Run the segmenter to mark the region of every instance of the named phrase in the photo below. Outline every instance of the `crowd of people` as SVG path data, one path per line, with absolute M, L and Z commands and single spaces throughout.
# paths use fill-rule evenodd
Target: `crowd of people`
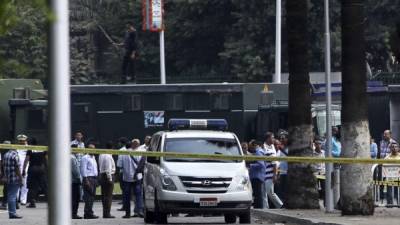
M 122 191 L 122 206 L 118 211 L 125 211 L 123 218 L 139 217 L 143 217 L 142 187 L 143 171 L 145 162 L 144 157 L 139 156 L 121 155 L 115 157 L 110 154 L 100 154 L 98 157 L 92 154 L 78 154 L 71 154 L 71 175 L 72 219 L 93 219 L 100 218 L 93 212 L 93 204 L 95 200 L 97 187 L 101 186 L 101 197 L 103 209 L 103 218 L 115 218 L 111 213 L 111 208 L 114 189 L 114 183 L 118 181 Z M 18 219 L 23 218 L 15 212 L 22 204 L 29 208 L 36 208 L 36 202 L 40 193 L 47 197 L 47 157 L 46 152 L 20 149 L 10 149 L 3 156 L 3 160 L 1 160 L 1 171 L 2 183 L 4 184 L 3 193 L 2 209 L 8 209 L 10 219 Z M 146 136 L 142 145 L 139 139 L 130 140 L 123 137 L 119 139 L 117 145 L 110 141 L 105 144 L 106 149 L 117 149 L 131 151 L 147 151 L 152 137 Z M 97 144 L 95 141 L 84 142 L 83 136 L 82 132 L 76 132 L 74 138 L 71 142 L 71 148 L 96 148 Z M 17 136 L 17 144 L 22 145 L 36 145 L 36 140 L 22 134 Z M 84 200 L 84 213 L 83 217 L 78 215 L 79 203 Z M 134 206 L 133 215 L 131 212 L 131 201 L 132 193 L 134 196 Z M 5 141 L 4 144 L 11 144 L 11 141 Z
M 253 192 L 254 199 L 253 208 L 280 208 L 284 207 L 285 195 L 287 188 L 287 179 L 288 163 L 284 161 L 279 162 L 273 161 L 256 161 L 247 163 Z M 242 142 L 242 148 L 246 154 L 252 154 L 250 155 L 273 157 L 271 156 L 287 157 L 289 153 L 288 143 L 289 139 L 289 135 L 287 131 L 281 129 L 277 134 L 277 139 L 272 132 L 268 132 L 265 134 L 264 143 L 253 139 L 248 142 Z M 322 148 L 324 142 L 323 138 L 315 137 L 311 146 L 314 157 L 325 157 L 325 154 Z M 325 167 L 323 163 L 319 163 L 314 165 L 315 174 L 324 175 L 325 173 Z M 322 198 L 323 182 L 319 182 L 319 188 Z M 340 152 L 341 148 L 337 143 L 336 150 Z
M 97 187 L 101 186 L 101 197 L 103 209 L 103 218 L 115 218 L 111 213 L 111 208 L 115 182 L 119 182 L 122 192 L 122 207 L 117 210 L 126 212 L 122 218 L 143 217 L 143 191 L 142 183 L 145 158 L 140 156 L 120 155 L 116 157 L 110 154 L 102 154 L 98 155 L 77 153 L 71 155 L 72 195 L 72 219 L 95 219 L 100 217 L 94 214 L 93 207 Z M 20 149 L 16 150 L 11 149 L 2 155 L 0 174 L 4 185 L 2 206 L 3 210 L 8 208 L 9 218 L 14 219 L 23 218 L 15 212 L 21 204 L 31 208 L 35 208 L 37 199 L 40 194 L 47 196 L 47 157 L 46 152 Z M 253 208 L 280 208 L 284 207 L 287 182 L 288 163 L 284 161 L 279 162 L 266 160 L 262 161 L 247 162 L 254 198 Z M 275 134 L 268 131 L 261 142 L 254 139 L 247 142 L 242 142 L 242 147 L 244 154 L 272 157 L 272 156 L 287 157 L 289 153 L 288 143 L 290 134 L 284 130 L 280 130 Z M 391 130 L 385 130 L 379 146 L 371 139 L 371 158 L 400 159 L 399 144 L 392 137 Z M 105 144 L 106 149 L 117 149 L 131 151 L 147 151 L 152 137 L 146 136 L 142 145 L 139 139 L 135 138 L 131 140 L 121 137 L 116 144 L 110 141 Z M 313 152 L 313 157 L 325 158 L 324 148 L 326 144 L 325 138 L 315 137 L 309 145 Z M 71 148 L 96 148 L 98 144 L 94 141 L 85 142 L 82 132 L 76 132 L 71 143 Z M 339 157 L 341 153 L 340 132 L 339 127 L 333 127 L 331 144 L 333 157 Z M 37 145 L 36 140 L 22 134 L 17 136 L 17 144 L 24 145 Z M 315 175 L 325 175 L 325 163 L 317 163 L 313 166 Z M 320 198 L 324 199 L 324 180 L 319 180 L 317 188 L 320 192 Z M 82 218 L 78 213 L 79 203 L 84 200 L 84 214 Z M 386 198 L 390 203 L 393 197 L 388 189 Z M 131 206 L 132 195 L 134 198 L 134 208 L 132 213 Z M 4 144 L 12 144 L 9 140 Z

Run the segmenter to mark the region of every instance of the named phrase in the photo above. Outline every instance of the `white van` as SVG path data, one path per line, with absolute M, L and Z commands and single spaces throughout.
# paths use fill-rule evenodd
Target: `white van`
M 188 213 L 197 215 L 208 214 L 223 214 L 227 223 L 235 223 L 238 216 L 240 223 L 251 223 L 250 209 L 252 202 L 252 191 L 247 168 L 243 160 L 218 160 L 187 158 L 161 157 L 160 158 L 148 157 L 144 172 L 144 219 L 146 223 L 156 222 L 161 223 L 167 223 L 167 215 L 173 213 Z M 238 139 L 234 133 L 224 131 L 227 127 L 226 120 L 205 120 L 171 119 L 168 124 L 170 131 L 164 131 L 154 134 L 150 146 L 150 151 L 161 152 L 193 153 L 227 155 L 239 156 L 243 154 Z

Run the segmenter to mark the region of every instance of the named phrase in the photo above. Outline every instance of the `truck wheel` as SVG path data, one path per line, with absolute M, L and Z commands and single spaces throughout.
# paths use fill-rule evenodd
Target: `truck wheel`
M 167 216 L 169 216 L 165 213 L 161 212 L 158 202 L 156 194 L 155 196 L 155 210 L 154 214 L 156 222 L 159 224 L 168 224 Z
M 239 223 L 242 224 L 250 224 L 251 222 L 251 215 L 250 211 L 248 211 L 244 213 L 239 215 Z
M 229 224 L 236 223 L 236 216 L 232 214 L 226 214 L 224 215 L 225 223 Z

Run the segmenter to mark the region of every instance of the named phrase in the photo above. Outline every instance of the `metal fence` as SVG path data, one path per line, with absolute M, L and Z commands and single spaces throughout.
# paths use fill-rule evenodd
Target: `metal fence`
M 400 194 L 399 190 L 400 182 L 400 165 L 374 165 L 372 169 L 374 182 L 374 187 L 373 189 L 374 193 L 375 205 L 382 207 L 400 207 Z

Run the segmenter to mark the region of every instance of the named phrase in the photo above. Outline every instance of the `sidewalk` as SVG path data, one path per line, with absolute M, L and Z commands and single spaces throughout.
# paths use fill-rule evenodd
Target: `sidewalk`
M 253 209 L 252 212 L 255 217 L 266 218 L 276 223 L 285 223 L 303 225 L 312 225 L 316 224 L 327 225 L 388 225 L 400 224 L 400 208 L 376 208 L 374 216 L 341 216 L 340 211 L 336 211 L 328 214 L 321 210 L 298 210 L 276 209 Z

